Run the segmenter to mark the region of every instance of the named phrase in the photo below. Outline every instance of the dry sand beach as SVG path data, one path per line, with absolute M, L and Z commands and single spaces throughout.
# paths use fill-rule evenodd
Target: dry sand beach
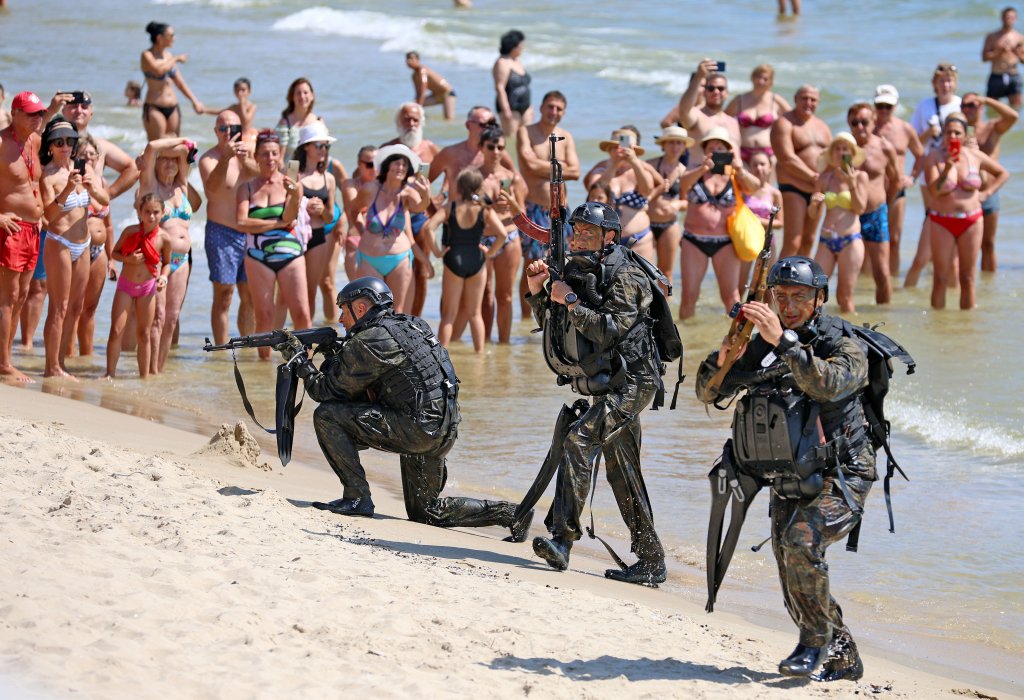
M 225 698 L 338 696 L 371 693 L 375 697 L 922 697 L 1011 697 L 961 680 L 931 675 L 867 653 L 865 678 L 857 683 L 809 684 L 779 677 L 775 664 L 792 646 L 792 636 L 754 626 L 724 612 L 712 615 L 666 591 L 612 583 L 600 578 L 604 562 L 573 556 L 574 571 L 557 575 L 534 560 L 528 546 L 500 542 L 500 532 L 445 531 L 404 521 L 401 501 L 377 491 L 378 516 L 372 520 L 345 519 L 308 508 L 309 500 L 337 490 L 332 473 L 300 464 L 260 468 L 274 457 L 240 450 L 231 429 L 215 441 L 129 416 L 33 391 L 0 386 L 0 428 L 7 442 L 0 463 L 0 519 L 4 524 L 0 557 L 0 698 Z

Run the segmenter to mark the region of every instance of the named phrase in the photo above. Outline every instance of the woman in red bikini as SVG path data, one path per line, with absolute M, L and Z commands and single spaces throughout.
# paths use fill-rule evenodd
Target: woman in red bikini
M 791 106 L 784 98 L 772 91 L 774 76 L 774 68 L 766 63 L 755 67 L 751 74 L 752 90 L 739 95 L 732 99 L 725 109 L 727 114 L 736 118 L 739 124 L 741 132 L 740 152 L 744 164 L 749 167 L 752 156 L 758 153 L 764 153 L 769 156 L 773 172 L 775 165 L 775 158 L 770 142 L 771 127 L 779 115 L 790 110 Z
M 960 112 L 953 112 L 944 121 L 942 148 L 934 149 L 927 156 L 925 171 L 929 203 L 927 227 L 930 239 L 934 272 L 931 302 L 933 308 L 945 309 L 945 297 L 953 272 L 954 259 L 959 257 L 960 309 L 971 309 L 976 305 L 975 272 L 983 235 L 981 204 L 1008 179 L 1008 172 L 994 160 L 979 150 L 965 147 L 967 124 L 966 117 Z M 991 175 L 983 185 L 981 172 Z

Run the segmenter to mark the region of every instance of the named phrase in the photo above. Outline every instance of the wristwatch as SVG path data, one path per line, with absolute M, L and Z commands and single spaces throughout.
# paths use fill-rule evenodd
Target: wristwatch
M 793 347 L 799 344 L 799 336 L 793 329 L 786 329 L 783 333 L 776 347 L 779 355 L 787 351 Z
M 578 301 L 578 295 L 572 292 L 565 295 L 564 304 L 567 306 L 574 304 Z

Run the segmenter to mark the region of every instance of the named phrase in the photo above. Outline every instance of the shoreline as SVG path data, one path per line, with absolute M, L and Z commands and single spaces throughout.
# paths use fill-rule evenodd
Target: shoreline
M 401 499 L 380 489 L 377 519 L 345 519 L 307 509 L 309 496 L 337 487 L 332 473 L 297 462 L 273 471 L 239 467 L 220 457 L 194 455 L 210 438 L 130 416 L 3 385 L 1 422 L 10 440 L 2 471 L 4 514 L 12 566 L 2 567 L 5 619 L 0 634 L 0 674 L 26 687 L 56 694 L 166 696 L 168 690 L 194 696 L 310 691 L 344 684 L 390 696 L 473 692 L 485 681 L 500 698 L 538 690 L 545 696 L 609 696 L 623 691 L 713 697 L 726 682 L 732 695 L 759 697 L 806 684 L 776 675 L 776 663 L 791 648 L 793 635 L 722 612 L 711 615 L 667 587 L 657 590 L 606 581 L 601 573 L 608 563 L 574 551 L 572 571 L 557 575 L 533 557 L 528 546 L 500 542 L 501 531 L 442 530 L 405 521 Z M 864 649 L 866 676 L 858 683 L 810 684 L 804 692 L 833 698 L 883 692 L 912 697 L 1010 696 L 1018 692 L 1012 680 L 994 684 L 998 689 L 893 662 L 890 654 Z M 408 671 L 400 682 L 389 671 L 397 663 Z M 226 682 L 225 671 L 247 674 Z

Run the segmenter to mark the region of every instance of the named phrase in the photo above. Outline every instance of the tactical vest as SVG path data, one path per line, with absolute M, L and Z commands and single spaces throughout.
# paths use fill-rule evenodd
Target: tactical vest
M 445 435 L 456 428 L 461 419 L 457 399 L 459 381 L 446 349 L 442 347 L 427 323 L 418 317 L 385 312 L 372 320 L 365 328 L 378 327 L 386 330 L 409 360 L 398 366 L 394 366 L 379 379 L 375 388 L 378 400 L 413 418 L 417 418 L 424 430 L 433 436 Z M 423 423 L 424 410 L 436 401 L 443 416 L 438 424 Z

